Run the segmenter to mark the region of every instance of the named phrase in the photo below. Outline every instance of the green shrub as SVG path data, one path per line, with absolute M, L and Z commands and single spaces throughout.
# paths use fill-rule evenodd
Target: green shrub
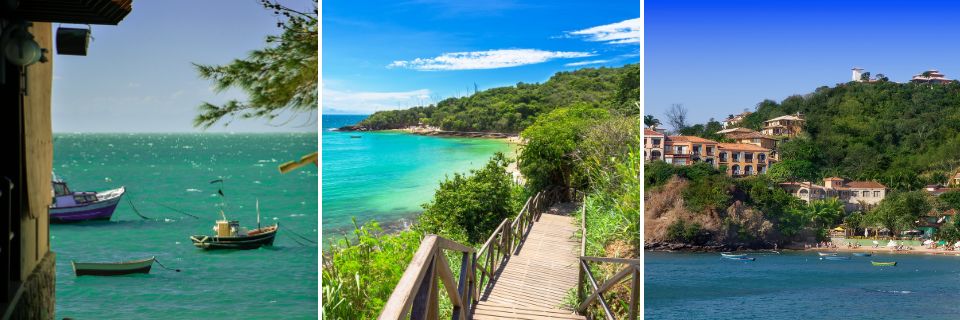
M 492 231 L 506 218 L 512 218 L 521 210 L 522 202 L 514 196 L 522 196 L 522 193 L 515 191 L 518 187 L 513 183 L 511 175 L 506 172 L 508 161 L 502 153 L 496 153 L 482 169 L 471 170 L 469 174 L 455 173 L 453 177 L 444 179 L 430 202 L 424 205 L 424 212 L 419 216 L 416 228 L 422 232 L 441 235 L 462 243 L 475 245 L 484 242 Z

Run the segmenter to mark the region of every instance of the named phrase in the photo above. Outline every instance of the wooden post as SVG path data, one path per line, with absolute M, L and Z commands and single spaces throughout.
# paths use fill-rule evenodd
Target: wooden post
M 638 267 L 634 267 L 631 297 L 629 308 L 629 312 L 628 319 L 637 319 L 638 312 L 640 288 L 641 284 L 640 273 Z
M 468 252 L 462 253 L 461 270 L 458 281 L 458 286 L 457 290 L 460 296 L 460 300 L 459 307 L 454 307 L 452 318 L 454 320 L 467 318 L 466 313 L 471 309 L 472 295 L 469 284 L 470 279 L 469 272 L 472 269 L 470 265 L 471 260 Z
M 436 250 L 435 250 L 428 261 L 428 266 L 425 275 L 420 284 L 411 307 L 410 316 L 410 320 L 423 320 L 427 319 L 431 311 L 427 310 L 431 307 L 430 303 L 431 296 L 436 286 L 434 281 L 435 277 L 434 270 L 435 268 Z

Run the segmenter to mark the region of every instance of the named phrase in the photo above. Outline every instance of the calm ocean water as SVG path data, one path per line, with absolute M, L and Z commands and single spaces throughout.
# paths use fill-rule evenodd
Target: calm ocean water
M 721 259 L 718 253 L 691 254 L 687 253 L 663 253 L 645 252 L 645 319 L 956 319 L 960 318 L 960 304 L 956 303 L 960 287 L 960 256 L 902 255 L 879 254 L 872 257 L 854 257 L 849 261 L 821 261 L 815 253 L 787 253 L 780 255 L 755 255 L 755 262 L 741 262 Z M 871 261 L 898 261 L 897 267 L 873 267 Z
M 373 218 L 382 223 L 394 223 L 402 219 L 411 217 L 422 210 L 421 205 L 429 201 L 442 178 L 455 172 L 463 172 L 482 166 L 497 151 L 510 154 L 512 147 L 502 140 L 461 138 L 432 137 L 390 132 L 336 132 L 329 129 L 357 123 L 366 116 L 332 115 L 322 115 L 323 200 L 323 229 L 326 235 L 334 236 L 353 227 L 350 217 L 356 217 L 360 224 Z M 350 138 L 358 135 L 362 138 Z
M 291 230 L 311 239 L 318 239 L 318 169 L 312 165 L 284 175 L 278 172 L 277 165 L 317 150 L 316 133 L 290 133 L 286 134 L 58 134 L 54 136 L 54 170 L 75 191 L 98 191 L 126 185 L 127 193 L 109 222 L 50 226 L 52 249 L 57 255 L 56 292 L 56 318 L 97 319 L 314 319 L 318 312 L 318 246 L 292 236 Z M 228 219 L 239 219 L 243 226 L 256 226 L 255 201 L 259 198 L 263 224 L 280 222 L 281 226 L 274 247 L 245 251 L 205 252 L 193 247 L 188 237 L 195 234 L 209 234 L 218 214 L 217 186 L 207 182 L 224 177 Z M 69 261 L 115 261 L 145 258 L 153 255 L 167 267 L 183 269 L 180 273 L 165 270 L 155 264 L 150 274 L 118 277 L 75 277 Z M 198 220 L 159 205 L 161 204 L 198 216 Z M 151 221 L 144 220 L 134 213 L 128 200 Z

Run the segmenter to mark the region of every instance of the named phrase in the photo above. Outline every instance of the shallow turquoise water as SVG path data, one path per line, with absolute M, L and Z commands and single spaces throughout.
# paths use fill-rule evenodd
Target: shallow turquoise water
M 316 150 L 318 136 L 314 133 L 285 134 L 56 134 L 54 140 L 54 171 L 76 191 L 99 191 L 126 185 L 127 193 L 109 222 L 50 226 L 52 250 L 57 254 L 56 287 L 56 318 L 99 319 L 230 319 L 242 318 L 305 319 L 316 318 L 318 311 L 318 246 L 292 236 L 292 231 L 314 240 L 318 239 L 318 169 L 312 165 L 284 175 L 278 172 L 277 165 Z M 263 224 L 279 222 L 282 226 L 273 247 L 247 251 L 204 252 L 192 246 L 189 237 L 195 234 L 209 234 L 217 217 L 217 186 L 207 182 L 224 177 L 228 219 L 237 219 L 245 226 L 256 226 L 255 200 L 260 199 Z M 153 255 L 167 267 L 183 269 L 181 273 L 165 270 L 155 264 L 149 275 L 113 277 L 75 277 L 69 261 L 115 261 L 145 258 Z M 159 203 L 196 215 L 197 220 L 163 207 Z M 131 200 L 141 214 L 152 219 L 144 220 L 135 214 L 127 200 Z
M 490 139 L 433 137 L 391 132 L 336 132 L 329 129 L 357 123 L 366 116 L 322 115 L 323 200 L 323 229 L 326 237 L 334 236 L 352 227 L 351 217 L 356 217 L 360 223 L 373 219 L 383 223 L 394 223 L 402 219 L 408 219 L 422 211 L 421 205 L 431 199 L 436 188 L 444 176 L 481 167 L 496 152 L 503 152 L 509 155 L 513 147 L 502 140 Z M 350 138 L 358 135 L 362 138 Z
M 718 253 L 691 254 L 687 253 L 661 253 L 645 252 L 644 301 L 646 319 L 958 319 L 960 307 L 956 302 L 960 286 L 960 256 L 904 255 L 879 254 L 872 257 L 853 257 L 848 261 L 823 261 L 814 253 L 787 253 L 780 255 L 752 255 L 758 259 L 752 263 L 721 259 Z M 897 267 L 873 267 L 871 261 L 898 261 Z

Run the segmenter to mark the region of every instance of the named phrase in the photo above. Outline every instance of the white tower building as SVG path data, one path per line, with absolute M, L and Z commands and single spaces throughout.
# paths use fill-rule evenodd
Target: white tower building
M 863 69 L 861 68 L 856 67 L 852 68 L 852 81 L 860 82 L 861 80 L 862 73 Z

